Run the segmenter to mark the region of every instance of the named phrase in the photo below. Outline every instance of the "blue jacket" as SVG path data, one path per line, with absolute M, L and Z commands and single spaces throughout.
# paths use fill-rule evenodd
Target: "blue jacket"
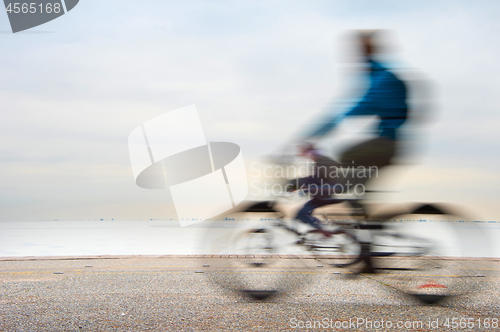
M 378 136 L 397 140 L 397 129 L 406 121 L 407 115 L 407 105 L 406 101 L 407 95 L 405 84 L 386 68 L 377 62 L 370 60 L 369 63 L 371 68 L 370 77 L 370 85 L 366 93 L 356 105 L 347 112 L 339 116 L 335 116 L 311 133 L 308 137 L 317 137 L 324 136 L 333 129 L 341 122 L 343 118 L 351 116 L 362 116 L 375 115 L 379 117 Z

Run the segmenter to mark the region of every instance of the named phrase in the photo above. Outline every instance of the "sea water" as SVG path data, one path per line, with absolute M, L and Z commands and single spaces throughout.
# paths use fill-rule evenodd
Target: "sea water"
M 223 221 L 202 222 L 182 228 L 177 220 L 79 220 L 75 221 L 61 220 L 44 220 L 42 221 L 0 221 L 0 257 L 53 256 L 121 255 L 170 255 L 207 254 L 212 253 L 205 240 L 209 237 L 216 239 L 231 236 L 231 233 L 243 231 L 246 226 L 240 221 Z M 413 235 L 428 236 L 443 243 L 460 247 L 460 250 L 450 250 L 452 256 L 475 257 L 500 257 L 500 222 L 473 222 L 453 223 L 454 236 L 448 236 L 449 224 L 418 221 L 410 224 L 418 227 L 411 227 Z

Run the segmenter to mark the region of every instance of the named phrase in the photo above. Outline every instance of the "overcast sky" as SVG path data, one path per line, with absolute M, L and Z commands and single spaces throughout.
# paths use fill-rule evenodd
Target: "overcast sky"
M 500 3 L 495 1 L 234 1 L 82 0 L 71 12 L 53 21 L 22 33 L 12 34 L 6 13 L 0 14 L 1 64 L 0 95 L 2 120 L 0 124 L 0 218 L 4 220 L 71 219 L 113 218 L 117 219 L 162 218 L 168 216 L 169 191 L 145 190 L 134 185 L 126 140 L 133 129 L 153 117 L 190 104 L 196 104 L 208 141 L 232 141 L 240 145 L 247 163 L 272 152 L 326 111 L 328 106 L 348 87 L 348 68 L 341 40 L 347 29 L 390 28 L 399 47 L 397 55 L 400 65 L 417 73 L 431 84 L 435 103 L 430 121 L 420 132 L 419 165 L 406 168 L 392 184 L 401 193 L 388 195 L 388 201 L 449 201 L 476 212 L 476 218 L 499 219 L 500 179 L 498 88 L 500 84 L 500 44 L 498 40 Z M 357 123 L 347 123 L 341 131 L 356 131 Z M 333 133 L 328 141 L 334 148 L 338 133 Z

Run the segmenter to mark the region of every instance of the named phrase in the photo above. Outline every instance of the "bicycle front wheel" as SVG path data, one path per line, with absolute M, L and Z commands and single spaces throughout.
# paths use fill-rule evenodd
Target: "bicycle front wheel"
M 230 216 L 244 225 L 234 229 L 228 237 L 226 246 L 219 256 L 218 260 L 214 260 L 208 269 L 204 269 L 205 273 L 211 282 L 223 289 L 261 300 L 273 296 L 289 293 L 308 284 L 310 273 L 310 266 L 312 259 L 304 258 L 302 247 L 298 246 L 296 234 L 272 225 L 280 220 L 277 214 L 267 214 L 265 217 L 256 213 L 250 213 Z
M 343 268 L 360 262 L 362 258 L 361 254 L 362 252 L 361 244 L 354 235 L 347 231 L 340 229 L 333 231 L 331 237 L 326 237 L 317 230 L 313 230 L 307 233 L 305 237 L 305 244 L 316 259 L 334 267 Z

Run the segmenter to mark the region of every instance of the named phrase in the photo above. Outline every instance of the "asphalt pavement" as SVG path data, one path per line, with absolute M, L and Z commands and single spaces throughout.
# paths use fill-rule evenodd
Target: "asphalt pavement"
M 469 277 L 464 280 L 472 286 L 467 294 L 463 287 L 448 297 L 443 296 L 438 304 L 427 305 L 388 279 L 386 270 L 374 275 L 353 273 L 349 270 L 333 268 L 308 256 L 298 261 L 289 257 L 275 257 L 268 268 L 249 271 L 241 265 L 242 258 L 223 256 L 97 256 L 93 257 L 52 257 L 0 258 L 0 331 L 328 331 L 500 331 L 499 281 L 497 272 L 500 268 L 499 259 L 461 259 L 458 274 L 445 276 L 451 280 L 459 280 L 465 273 Z M 423 291 L 438 291 L 440 295 L 452 292 L 430 275 Z M 270 291 L 266 295 L 274 295 L 261 301 L 248 295 L 250 290 Z M 397 279 L 400 272 L 390 276 Z

